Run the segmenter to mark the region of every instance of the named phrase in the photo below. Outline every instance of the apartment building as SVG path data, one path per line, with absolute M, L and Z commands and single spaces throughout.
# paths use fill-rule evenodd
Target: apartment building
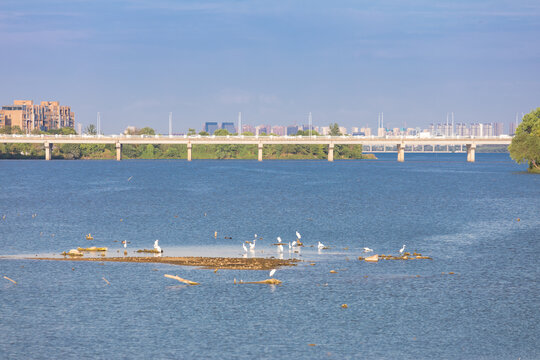
M 69 127 L 74 128 L 75 120 L 75 115 L 71 110 L 69 106 L 60 106 L 59 101 L 43 101 L 38 105 L 31 100 L 15 100 L 13 105 L 3 105 L 0 111 L 0 129 L 7 126 L 14 127 L 18 127 L 23 131 L 28 133 L 36 129 L 43 131 L 54 129 L 59 129 L 63 127 Z

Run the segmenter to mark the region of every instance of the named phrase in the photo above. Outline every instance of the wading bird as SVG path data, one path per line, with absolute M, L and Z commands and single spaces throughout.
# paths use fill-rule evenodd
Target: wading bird
M 367 248 L 369 247 L 365 247 L 363 248 L 364 252 L 364 253 L 373 252 L 373 249 Z
M 274 269 L 270 271 L 269 276 L 272 277 L 273 277 L 274 273 L 275 275 L 276 269 Z
M 256 243 L 256 240 L 254 240 L 253 243 L 251 243 L 249 244 L 251 252 L 252 251 L 254 251 Z
M 159 240 L 156 239 L 154 243 L 154 249 L 158 251 L 158 253 L 162 253 L 162 251 L 159 245 L 158 244 Z
M 402 245 L 404 246 L 399 250 L 400 255 L 402 255 L 405 249 L 406 245 Z
M 249 251 L 248 250 L 244 242 L 242 245 L 242 246 L 245 252 Z
M 318 249 L 320 250 L 325 248 L 325 245 L 319 241 L 318 244 Z
M 297 231 L 296 230 L 296 235 L 298 240 L 302 239 L 301 238 L 301 234 Z

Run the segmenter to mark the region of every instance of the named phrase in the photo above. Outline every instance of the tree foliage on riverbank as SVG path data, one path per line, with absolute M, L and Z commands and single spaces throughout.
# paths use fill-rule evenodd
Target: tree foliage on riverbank
M 530 172 L 540 173 L 540 108 L 537 108 L 524 116 L 522 121 L 516 130 L 516 133 L 509 148 L 510 156 L 518 163 L 528 162 Z

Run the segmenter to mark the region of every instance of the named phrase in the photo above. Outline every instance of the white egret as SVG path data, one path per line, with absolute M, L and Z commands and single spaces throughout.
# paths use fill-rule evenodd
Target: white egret
M 245 244 L 246 243 L 242 243 L 242 246 L 245 252 L 249 251 L 248 250 Z
M 162 251 L 159 245 L 158 244 L 159 240 L 156 239 L 154 243 L 154 249 L 157 250 L 158 253 L 161 253 Z
M 373 252 L 373 249 L 367 248 L 369 247 L 365 247 L 363 248 L 364 252 L 364 253 Z
M 318 244 L 318 249 L 320 250 L 325 248 L 325 245 L 319 241 Z
M 282 240 L 279 236 L 277 237 L 278 243 L 280 243 L 282 242 Z
M 298 244 L 296 240 L 295 239 L 292 243 L 292 247 L 296 247 Z
M 270 271 L 269 276 L 272 277 L 273 277 L 274 273 L 275 275 L 276 269 L 274 269 Z
M 301 239 L 301 236 L 299 232 L 297 230 L 296 233 L 297 239 Z
M 124 248 L 127 248 L 127 240 L 123 240 L 125 241 L 122 241 Z
M 251 252 L 252 251 L 254 251 L 256 243 L 256 240 L 254 240 L 253 243 L 251 243 L 249 244 Z
M 399 251 L 400 254 L 402 255 L 405 249 L 406 245 L 403 245 L 403 246 Z
M 283 251 L 283 245 L 278 245 L 278 252 L 282 253 Z

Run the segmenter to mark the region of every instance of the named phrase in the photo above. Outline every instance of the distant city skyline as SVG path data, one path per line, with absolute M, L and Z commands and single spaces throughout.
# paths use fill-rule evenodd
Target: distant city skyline
M 4 105 L 20 99 L 56 99 L 71 106 L 81 124 L 96 124 L 97 112 L 101 114 L 101 127 L 105 133 L 119 133 L 128 126 L 150 126 L 162 133 L 169 132 L 169 112 L 173 113 L 173 132 L 199 127 L 206 122 L 236 122 L 238 112 L 242 111 L 244 123 L 254 124 L 304 124 L 311 111 L 314 125 L 325 126 L 335 122 L 345 127 L 362 126 L 377 127 L 377 114 L 384 112 L 385 123 L 392 127 L 426 127 L 431 123 L 444 122 L 447 113 L 454 112 L 456 123 L 504 123 L 506 129 L 518 113 L 527 113 L 539 106 L 540 92 L 540 50 L 532 46 L 540 36 L 540 2 L 529 0 L 508 2 L 504 0 L 459 2 L 418 0 L 375 2 L 304 0 L 281 2 L 217 0 L 207 2 L 162 0 L 69 1 L 65 0 L 5 0 L 0 3 L 0 38 L 2 82 L 9 85 L 0 87 L 0 99 Z

